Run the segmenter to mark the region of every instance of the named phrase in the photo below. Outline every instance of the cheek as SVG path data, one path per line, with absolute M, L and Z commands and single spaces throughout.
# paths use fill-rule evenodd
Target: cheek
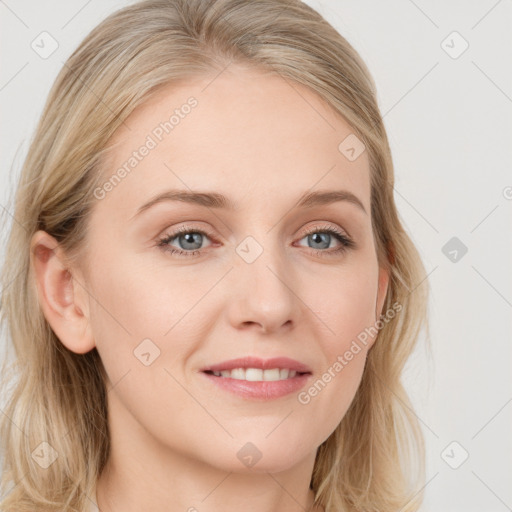
M 345 416 L 354 398 L 360 383 L 364 368 L 365 356 L 362 349 L 350 362 L 344 361 L 335 361 L 327 366 L 297 397 L 304 416 L 309 424 L 314 425 L 314 429 L 310 431 L 314 438 L 311 443 L 318 446 L 330 436 Z
M 309 411 L 308 415 L 312 418 L 322 418 L 321 442 L 326 439 L 342 419 L 352 402 L 360 383 L 365 364 L 367 353 L 376 334 L 374 329 L 378 271 L 376 265 L 368 264 L 363 267 L 343 270 L 335 280 L 323 281 L 322 294 L 310 295 L 310 303 L 314 305 L 313 310 L 322 321 L 322 336 L 318 338 L 319 348 L 323 356 L 323 366 L 313 381 L 298 397 L 298 402 Z
M 321 319 L 325 334 L 323 338 L 325 344 L 324 351 L 332 360 L 342 351 L 347 350 L 352 339 L 374 324 L 375 318 L 378 283 L 378 269 L 376 263 L 370 257 L 343 268 L 335 274 L 316 281 L 312 280 L 310 284 L 306 286 L 310 303 L 314 304 L 313 311 Z
M 95 299 L 91 299 L 91 325 L 96 344 L 107 370 L 112 369 L 112 379 L 121 377 L 128 369 L 140 366 L 140 352 L 148 357 L 154 367 L 181 364 L 186 362 L 188 355 L 194 350 L 193 337 L 197 337 L 205 324 L 203 315 L 194 314 L 196 309 L 205 307 L 202 300 L 219 276 L 213 275 L 200 279 L 189 271 L 170 272 L 164 268 L 145 262 L 142 257 L 135 255 L 129 257 L 107 251 L 103 257 L 97 256 L 98 268 L 91 284 L 91 293 Z
M 178 367 L 186 363 L 189 353 L 194 350 L 192 340 L 186 336 L 185 330 L 190 331 L 187 314 L 199 299 L 200 289 L 174 279 L 166 281 L 162 271 L 143 264 L 136 257 L 130 258 L 109 253 L 102 259 L 98 257 L 98 262 L 102 261 L 101 270 L 95 274 L 91 289 L 96 300 L 91 300 L 91 325 L 98 350 L 113 390 L 112 403 L 119 415 L 123 415 L 121 404 L 142 424 L 148 423 L 158 430 L 160 424 L 163 432 L 181 416 L 177 413 L 190 402 L 190 397 L 172 377 L 176 376 L 179 382 L 183 381 Z

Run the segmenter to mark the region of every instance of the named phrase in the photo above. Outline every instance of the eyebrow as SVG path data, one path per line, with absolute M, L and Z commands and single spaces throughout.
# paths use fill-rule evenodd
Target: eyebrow
M 156 204 L 167 201 L 179 201 L 211 208 L 236 210 L 236 204 L 222 194 L 213 192 L 196 192 L 176 189 L 166 191 L 157 195 L 141 206 L 130 220 L 147 210 Z M 351 192 L 346 190 L 324 190 L 309 193 L 307 192 L 302 195 L 297 202 L 296 207 L 309 208 L 316 206 L 331 204 L 336 202 L 345 201 L 356 206 L 358 209 L 367 214 L 366 210 L 360 199 Z

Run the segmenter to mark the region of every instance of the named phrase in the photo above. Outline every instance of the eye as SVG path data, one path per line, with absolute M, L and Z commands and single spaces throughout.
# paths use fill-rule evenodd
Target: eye
M 301 240 L 308 239 L 308 247 L 312 250 L 315 255 L 328 256 L 333 256 L 341 254 L 351 248 L 355 247 L 355 243 L 345 234 L 333 226 L 327 225 L 327 226 L 311 228 L 307 230 L 305 235 Z M 211 235 L 205 231 L 200 229 L 194 229 L 189 226 L 182 226 L 159 240 L 158 245 L 163 250 L 177 256 L 195 256 L 203 253 L 203 247 L 204 239 L 214 239 Z M 331 247 L 331 242 L 338 243 L 338 247 Z M 171 243 L 179 244 L 177 247 Z
M 309 229 L 306 234 L 301 240 L 308 239 L 308 246 L 313 249 L 315 254 L 324 256 L 325 255 L 338 255 L 346 251 L 351 248 L 355 247 L 355 243 L 345 234 L 336 228 L 328 225 L 321 228 L 317 227 Z M 339 246 L 334 248 L 330 247 L 331 242 L 338 242 Z M 310 241 L 313 245 L 309 245 Z M 330 248 L 331 250 L 325 250 Z
M 188 256 L 193 256 L 200 253 L 201 246 L 205 237 L 209 238 L 209 234 L 202 230 L 198 229 L 192 229 L 186 226 L 183 226 L 172 233 L 159 240 L 158 246 L 164 250 L 173 254 Z M 175 240 L 182 246 L 177 248 L 169 244 Z

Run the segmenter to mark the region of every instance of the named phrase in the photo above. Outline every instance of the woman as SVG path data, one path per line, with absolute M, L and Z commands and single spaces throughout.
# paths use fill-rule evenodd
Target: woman
M 2 317 L 16 352 L 11 374 L 16 380 L 1 424 L 4 459 L 2 510 L 201 511 L 416 511 L 421 503 L 424 474 L 423 436 L 399 378 L 426 318 L 426 289 L 422 261 L 400 222 L 394 201 L 392 161 L 370 74 L 354 49 L 317 12 L 297 0 L 149 0 L 119 10 L 96 27 L 67 61 L 53 87 L 22 170 L 3 274 Z

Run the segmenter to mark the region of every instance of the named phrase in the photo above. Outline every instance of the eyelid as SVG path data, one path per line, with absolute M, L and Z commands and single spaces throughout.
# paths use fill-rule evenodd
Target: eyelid
M 351 237 L 346 230 L 342 229 L 335 225 L 331 224 L 325 224 L 320 226 L 316 225 L 306 227 L 304 232 L 303 237 L 313 233 L 324 231 L 333 231 L 347 238 L 347 239 L 351 239 Z
M 182 234 L 189 233 L 199 233 L 205 236 L 211 240 L 216 240 L 215 236 L 210 230 L 202 228 L 189 225 L 183 225 L 176 228 L 169 233 L 158 236 L 158 241 L 162 242 L 162 241 L 175 239 Z
M 215 235 L 207 228 L 197 227 L 191 225 L 182 225 L 176 228 L 167 235 L 160 235 L 159 238 L 166 238 L 170 236 L 175 237 L 180 234 L 192 232 L 196 232 L 204 234 L 211 238 L 216 239 Z M 301 238 L 310 234 L 323 230 L 332 230 L 337 232 L 345 236 L 346 238 L 351 239 L 351 237 L 347 230 L 340 228 L 335 225 L 329 224 L 325 224 L 320 226 L 316 225 L 309 226 L 305 228 Z

